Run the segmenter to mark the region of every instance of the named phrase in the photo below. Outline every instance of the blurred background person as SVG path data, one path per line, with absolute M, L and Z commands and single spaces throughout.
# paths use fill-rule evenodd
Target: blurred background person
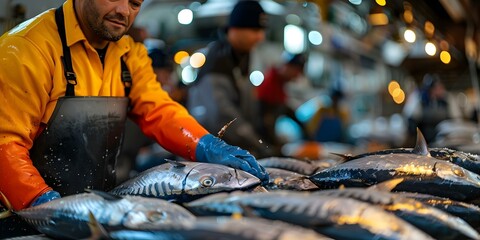
M 259 2 L 255 1 L 239 1 L 234 7 L 230 14 L 227 28 L 217 41 L 210 43 L 206 49 L 206 63 L 199 69 L 197 80 L 189 86 L 187 104 L 190 113 L 204 126 L 210 131 L 217 132 L 226 124 L 235 119 L 237 120 L 228 127 L 222 139 L 231 144 L 236 144 L 249 151 L 258 158 L 265 157 L 271 155 L 269 144 L 265 143 L 259 133 L 262 125 L 262 121 L 254 91 L 254 87 L 249 79 L 250 69 L 250 55 L 252 50 L 265 39 L 265 29 L 267 21 L 267 16 Z
M 327 142 L 348 143 L 349 140 L 347 132 L 349 120 L 349 115 L 347 110 L 343 108 L 341 103 L 344 98 L 344 94 L 342 90 L 336 89 L 331 89 L 328 94 L 328 101 L 324 101 L 324 105 L 320 107 L 306 125 L 308 136 L 311 140 L 318 142 Z
M 286 104 L 287 96 L 285 89 L 287 83 L 295 80 L 304 75 L 304 68 L 307 57 L 303 54 L 293 54 L 285 51 L 282 55 L 282 64 L 271 66 L 266 72 L 264 80 L 261 85 L 257 86 L 256 92 L 259 103 L 263 121 L 263 127 L 262 134 L 268 142 L 274 144 L 276 148 L 280 148 L 285 143 L 275 135 L 275 129 L 276 121 L 280 116 L 285 115 L 296 121 L 300 127 L 304 124 L 297 120 L 294 110 L 292 109 Z
M 415 91 L 409 96 L 403 109 L 403 113 L 407 120 L 409 138 L 415 138 L 417 126 L 421 130 L 428 144 L 429 143 L 434 142 L 437 132 L 436 128 L 439 123 L 445 120 L 454 119 L 462 119 L 462 114 L 460 108 L 455 99 L 445 88 L 444 84 L 441 79 L 437 74 L 427 74 L 424 75 L 421 87 Z M 412 142 L 412 140 L 407 141 Z

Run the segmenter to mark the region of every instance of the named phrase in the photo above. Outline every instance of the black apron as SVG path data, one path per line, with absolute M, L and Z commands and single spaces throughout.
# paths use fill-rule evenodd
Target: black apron
M 81 193 L 86 189 L 109 190 L 115 186 L 115 167 L 116 159 L 120 152 L 129 101 L 128 96 L 131 85 L 131 76 L 125 63 L 121 59 L 122 69 L 122 80 L 125 85 L 125 91 L 126 97 L 75 97 L 74 90 L 76 83 L 76 77 L 72 65 L 70 51 L 66 43 L 63 9 L 59 7 L 54 14 L 63 46 L 63 62 L 67 83 L 66 96 L 59 98 L 53 113 L 45 129 L 36 139 L 30 153 L 30 158 L 48 185 L 63 196 Z M 16 215 L 5 219 L 0 219 L 0 238 L 11 237 L 24 235 L 39 234 Z

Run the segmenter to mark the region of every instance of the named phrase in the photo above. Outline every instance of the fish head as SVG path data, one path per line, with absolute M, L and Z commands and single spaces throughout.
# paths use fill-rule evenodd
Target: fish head
M 149 198 L 138 196 L 127 196 L 128 200 L 133 204 L 130 210 L 125 212 L 123 223 L 126 227 L 134 229 L 139 229 L 172 224 L 187 222 L 195 220 L 195 216 L 187 210 L 179 205 L 162 199 L 154 198 Z
M 228 192 L 253 188 L 260 185 L 261 181 L 253 175 L 244 171 L 217 164 L 201 163 L 192 168 L 185 180 L 184 188 L 184 192 L 190 195 L 203 195 L 220 192 Z
M 438 161 L 433 165 L 433 170 L 437 176 L 450 182 L 457 183 L 460 185 L 470 185 L 480 189 L 480 176 L 472 172 L 465 169 L 460 166 L 443 161 Z

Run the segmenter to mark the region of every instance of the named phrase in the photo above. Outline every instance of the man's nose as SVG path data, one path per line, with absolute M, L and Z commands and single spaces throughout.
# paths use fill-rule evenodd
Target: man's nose
M 119 0 L 121 1 L 117 1 L 116 12 L 126 17 L 130 15 L 129 0 Z

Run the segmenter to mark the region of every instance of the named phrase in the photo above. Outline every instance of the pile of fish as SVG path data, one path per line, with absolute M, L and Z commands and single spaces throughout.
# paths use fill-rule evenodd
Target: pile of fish
M 257 160 L 270 174 L 270 182 L 262 186 L 259 179 L 248 173 L 220 165 L 205 163 L 171 161 L 147 170 L 119 185 L 109 192 L 94 191 L 61 198 L 45 204 L 19 211 L 11 211 L 36 228 L 42 234 L 35 237 L 62 239 L 76 239 L 80 238 L 99 239 L 446 239 L 480 239 L 480 209 L 477 205 L 480 198 L 480 160 L 477 155 L 446 148 L 428 148 L 421 132 L 417 130 L 417 142 L 414 148 L 390 149 L 356 155 L 342 155 L 340 160 L 328 159 L 308 161 L 293 158 L 273 157 Z

